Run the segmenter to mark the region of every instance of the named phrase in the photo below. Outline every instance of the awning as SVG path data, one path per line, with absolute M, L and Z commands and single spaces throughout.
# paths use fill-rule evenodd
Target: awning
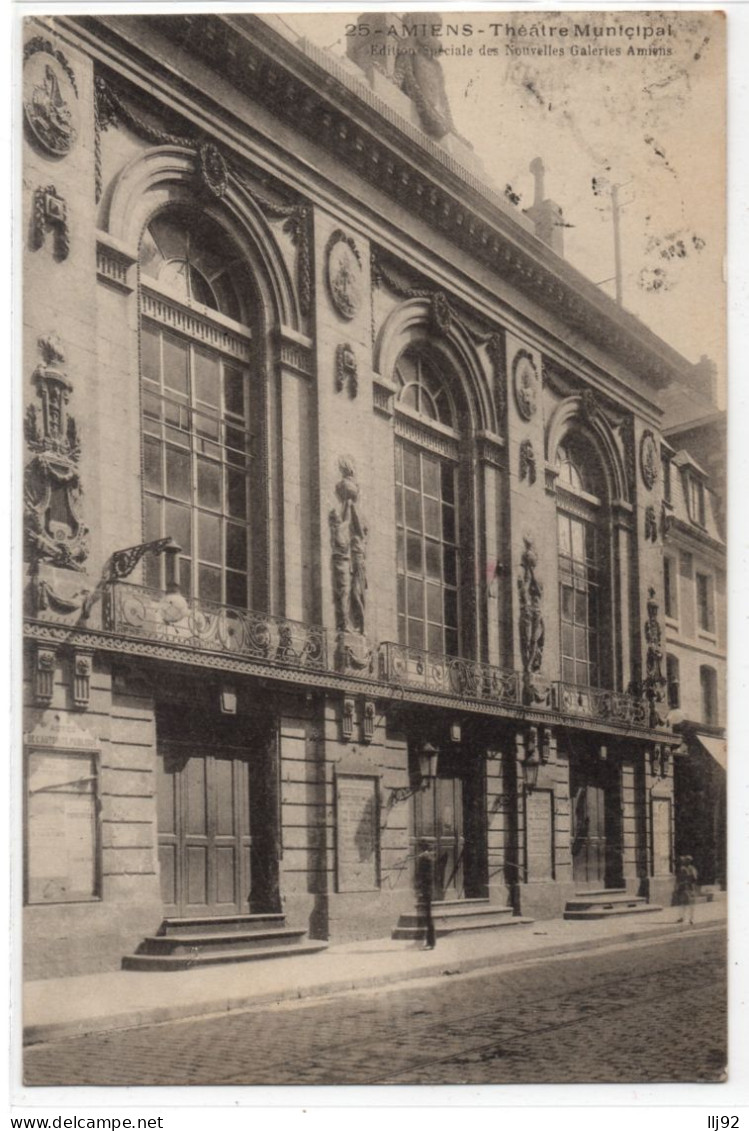
M 727 748 L 725 739 L 715 737 L 702 734 L 696 734 L 695 736 L 699 742 L 709 755 L 721 766 L 724 771 L 727 769 Z

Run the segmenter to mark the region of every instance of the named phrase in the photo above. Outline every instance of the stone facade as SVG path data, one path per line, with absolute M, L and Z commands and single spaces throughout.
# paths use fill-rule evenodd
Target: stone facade
M 436 856 L 440 899 L 478 899 L 536 917 L 559 915 L 575 891 L 617 887 L 663 901 L 673 886 L 673 750 L 681 740 L 667 725 L 662 657 L 663 540 L 646 535 L 647 513 L 662 514 L 660 390 L 690 365 L 586 281 L 544 242 L 544 202 L 536 225 L 495 197 L 453 133 L 424 132 L 425 110 L 383 80 L 287 42 L 268 20 L 253 16 L 124 17 L 27 20 L 24 98 L 31 101 L 24 148 L 24 231 L 39 232 L 25 247 L 24 367 L 29 487 L 26 567 L 27 963 L 30 978 L 112 968 L 165 918 L 278 913 L 316 938 L 382 937 L 414 906 L 414 847 L 426 839 Z M 60 88 L 62 128 L 45 139 L 43 60 Z M 47 386 L 66 401 L 67 431 L 48 421 Z M 437 751 L 436 771 L 425 777 L 418 769 L 425 747 Z

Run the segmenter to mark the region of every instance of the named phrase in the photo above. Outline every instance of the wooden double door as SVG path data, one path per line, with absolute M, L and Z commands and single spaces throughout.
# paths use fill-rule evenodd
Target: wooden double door
M 158 845 L 162 895 L 165 915 L 179 917 L 205 917 L 248 913 L 249 909 L 252 872 L 252 840 L 250 822 L 251 763 L 248 752 L 181 742 L 162 742 L 159 749 L 157 794 L 158 804 Z
M 425 841 L 432 850 L 434 858 L 434 880 L 433 899 L 441 902 L 484 895 L 486 862 L 486 840 L 484 810 L 484 787 L 480 760 L 467 753 L 440 752 L 438 776 L 414 796 L 414 848 Z
M 618 887 L 623 884 L 622 863 L 622 827 L 621 790 L 614 765 L 594 757 L 585 757 L 572 762 L 570 768 L 573 879 L 577 884 L 601 887 Z

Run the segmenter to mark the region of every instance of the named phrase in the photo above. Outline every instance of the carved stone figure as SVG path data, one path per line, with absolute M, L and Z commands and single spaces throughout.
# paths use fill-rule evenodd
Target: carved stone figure
M 330 512 L 329 521 L 331 530 L 333 591 L 336 614 L 336 625 L 339 632 L 365 633 L 365 624 L 367 580 L 366 565 L 367 525 L 359 509 L 359 488 L 356 478 L 355 466 L 351 457 L 341 457 L 338 464 L 341 477 L 335 489 L 339 505 Z
M 40 427 L 38 407 L 30 404 L 25 417 L 25 436 L 28 447 L 36 455 L 26 466 L 24 476 L 24 525 L 27 553 L 33 567 L 42 561 L 64 568 L 81 570 L 88 554 L 88 529 L 83 523 L 80 511 L 82 492 L 78 468 L 80 448 L 75 420 L 66 411 L 73 386 L 62 368 L 65 358 L 58 339 L 50 336 L 38 342 L 43 361 L 33 374 L 42 406 Z
M 521 557 L 522 577 L 517 579 L 520 603 L 519 634 L 523 672 L 532 675 L 541 669 L 545 639 L 544 623 L 541 605 L 543 593 L 543 584 L 536 578 L 537 554 L 533 543 L 529 538 L 524 538 L 525 549 Z
M 396 54 L 395 81 L 415 105 L 422 127 L 430 136 L 440 139 L 454 128 L 440 60 L 434 56 L 429 46 L 417 42 L 415 51 Z M 430 21 L 442 23 L 440 14 L 430 14 Z
M 351 572 L 350 549 L 347 530 L 338 511 L 334 508 L 330 511 L 329 518 L 332 548 L 331 558 L 332 564 L 333 594 L 337 631 L 345 632 L 348 627 L 348 610 L 351 581 Z
M 663 653 L 661 639 L 661 630 L 658 618 L 659 605 L 655 598 L 655 589 L 650 587 L 647 605 L 648 618 L 645 623 L 644 632 L 647 646 L 646 657 L 646 678 L 644 682 L 645 696 L 650 706 L 650 726 L 656 726 L 663 721 L 656 705 L 664 700 L 664 689 L 666 682 L 662 672 Z
M 645 509 L 644 532 L 645 541 L 657 542 L 658 538 L 658 525 L 655 508 L 654 506 L 650 505 Z

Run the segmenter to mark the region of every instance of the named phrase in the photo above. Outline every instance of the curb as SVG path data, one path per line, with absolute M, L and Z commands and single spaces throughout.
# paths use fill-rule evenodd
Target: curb
M 289 1001 L 316 998 L 386 985 L 392 990 L 404 983 L 444 976 L 445 972 L 438 964 L 396 973 L 391 972 L 362 976 L 334 978 L 300 990 L 290 986 L 282 990 L 220 998 L 198 1003 L 174 1004 L 97 1018 L 36 1024 L 23 1028 L 23 1046 L 30 1046 L 99 1033 L 119 1031 L 191 1018 L 195 1019 Z M 665 925 L 644 930 L 626 932 L 620 935 L 540 946 L 529 952 L 485 955 L 459 961 L 450 974 L 456 975 L 503 966 L 525 965 L 534 961 L 614 947 L 629 943 L 687 934 L 691 937 L 710 932 L 727 930 L 725 921 L 716 919 L 694 927 L 689 933 L 679 924 Z

